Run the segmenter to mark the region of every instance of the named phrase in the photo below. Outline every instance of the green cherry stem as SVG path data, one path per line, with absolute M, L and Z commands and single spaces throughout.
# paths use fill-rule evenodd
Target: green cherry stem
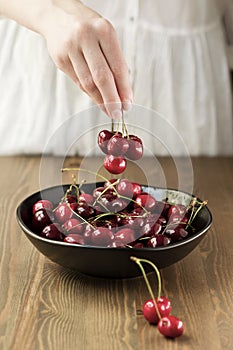
M 157 314 L 160 320 L 162 318 L 158 308 L 156 299 L 152 290 L 151 286 L 147 277 L 144 269 L 141 263 L 143 262 L 148 264 L 152 266 L 157 276 L 158 284 L 158 293 L 157 300 L 160 300 L 161 294 L 161 280 L 160 273 L 158 269 L 151 261 L 144 259 L 137 258 L 133 256 L 131 256 L 130 259 L 136 263 L 140 268 L 146 284 L 147 286 L 148 291 L 154 303 L 155 309 Z

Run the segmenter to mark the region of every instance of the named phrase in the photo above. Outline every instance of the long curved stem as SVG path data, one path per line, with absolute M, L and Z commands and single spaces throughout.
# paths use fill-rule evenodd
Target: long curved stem
M 144 269 L 141 263 L 142 262 L 150 264 L 152 266 L 156 273 L 158 282 L 158 294 L 157 299 L 159 302 L 161 295 L 161 279 L 159 271 L 155 265 L 151 262 L 149 260 L 137 258 L 133 256 L 131 256 L 130 259 L 136 263 L 140 268 L 146 284 L 150 295 L 154 303 L 155 309 L 159 319 L 161 319 L 161 315 L 158 308 L 156 299 L 153 292 L 150 284 L 147 277 Z

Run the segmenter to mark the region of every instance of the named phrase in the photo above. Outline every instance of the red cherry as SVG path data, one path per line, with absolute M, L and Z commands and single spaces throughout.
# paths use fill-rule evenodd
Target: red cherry
M 108 204 L 108 208 L 110 211 L 115 213 L 120 212 L 127 207 L 128 203 L 124 200 L 121 198 L 117 198 L 113 200 Z
M 41 233 L 41 236 L 48 239 L 59 241 L 63 241 L 63 235 L 61 231 L 62 231 L 62 229 L 59 224 L 54 223 L 49 225 L 45 226 Z
M 107 130 L 103 130 L 99 132 L 98 137 L 98 144 L 101 150 L 106 154 L 108 153 L 107 147 L 108 143 L 108 142 L 110 139 L 114 134 L 113 132 Z
M 133 198 L 135 198 L 142 193 L 142 188 L 140 184 L 133 182 L 132 181 L 133 191 Z
M 73 218 L 72 218 L 68 220 L 63 224 L 63 226 L 64 230 L 69 234 L 81 234 L 83 231 L 83 225 L 81 221 L 77 219 Z
M 115 174 L 119 174 L 123 173 L 126 168 L 127 163 L 125 158 L 123 157 L 118 157 L 111 155 L 107 155 L 104 160 L 104 165 L 105 169 L 109 171 L 110 173 Z
M 34 204 L 32 209 L 32 213 L 35 214 L 37 210 L 43 209 L 51 211 L 53 210 L 54 206 L 52 202 L 48 200 L 45 199 L 37 201 L 35 204 Z
M 104 183 L 104 188 L 109 187 L 118 180 L 116 179 L 111 179 L 107 181 Z
M 121 246 L 125 246 L 123 245 L 129 244 L 135 240 L 135 233 L 133 229 L 129 228 L 122 228 L 116 233 L 114 237 L 114 241 L 118 247 Z
M 152 324 L 156 324 L 158 323 L 160 318 L 156 311 L 155 304 L 154 306 L 154 302 L 151 298 L 151 300 L 146 301 L 143 306 L 143 314 L 145 318 L 148 322 Z M 158 301 L 158 298 L 155 299 L 157 304 L 158 309 L 161 317 L 168 316 L 170 313 L 172 308 L 171 306 L 171 302 L 165 297 L 161 296 Z
M 79 202 L 85 202 L 89 205 L 93 205 L 95 199 L 94 198 L 91 194 L 85 193 L 81 193 L 83 194 L 80 194 L 79 198 Z
M 138 137 L 134 135 L 129 135 L 129 139 L 128 140 L 129 146 L 128 150 L 125 155 L 128 159 L 133 160 L 137 160 L 141 158 L 143 154 L 143 145 L 142 140 Z
M 186 211 L 186 207 L 184 205 L 180 204 L 175 204 L 177 205 L 170 205 L 170 207 L 167 214 L 168 218 L 170 218 L 170 216 L 177 215 L 182 218 L 185 215 Z
M 110 229 L 109 229 L 105 227 L 99 227 L 91 233 L 91 243 L 95 246 L 103 246 L 107 247 L 112 241 L 114 237 L 114 236 Z
M 107 146 L 108 154 L 111 154 L 115 156 L 121 156 L 125 154 L 128 150 L 129 148 L 129 144 L 127 139 L 122 137 L 122 135 L 118 133 L 114 135 L 113 135 L 109 141 L 108 142 Z
M 188 231 L 184 228 L 180 226 L 174 226 L 176 227 L 171 227 L 166 229 L 164 234 L 169 238 L 171 239 L 171 242 L 175 242 L 179 241 L 183 239 L 188 235 Z
M 126 179 L 123 179 L 117 184 L 116 189 L 119 195 L 127 197 L 131 199 L 134 195 L 134 189 L 133 185 L 130 181 Z
M 182 321 L 174 316 L 168 315 L 169 316 L 162 317 L 158 324 L 158 329 L 160 333 L 166 337 L 173 338 L 178 337 L 182 335 L 184 331 L 184 326 Z
M 85 244 L 85 240 L 83 236 L 79 234 L 74 234 L 72 233 L 70 234 L 64 238 L 64 242 L 72 244 L 78 244 L 82 245 Z
M 65 199 L 66 202 L 70 204 L 72 203 L 76 203 L 77 201 L 77 196 L 71 195 L 67 195 Z
M 53 213 L 44 209 L 39 209 L 41 210 L 36 211 L 32 219 L 32 226 L 35 231 L 39 233 L 43 230 L 44 227 L 52 223 L 53 217 Z
M 91 206 L 90 206 L 85 202 L 80 202 L 77 207 L 76 212 L 78 215 L 84 218 L 89 218 L 95 215 L 95 209 Z
M 150 248 L 154 248 L 162 246 L 166 246 L 171 242 L 171 238 L 164 236 L 166 235 L 160 234 L 156 234 L 150 238 L 147 242 L 147 246 Z
M 137 206 L 143 207 L 147 210 L 153 210 L 156 206 L 156 199 L 149 194 L 147 193 L 142 193 L 136 197 L 135 202 L 139 205 Z
M 61 224 L 65 223 L 65 222 L 73 216 L 73 213 L 70 207 L 72 204 L 76 204 L 77 203 L 72 203 L 69 207 L 69 204 L 65 203 L 60 203 L 56 209 L 55 211 L 55 215 L 58 222 Z

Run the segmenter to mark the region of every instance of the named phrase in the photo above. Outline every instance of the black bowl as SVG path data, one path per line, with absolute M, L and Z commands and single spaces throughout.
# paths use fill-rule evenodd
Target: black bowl
M 34 233 L 31 227 L 31 212 L 33 204 L 42 198 L 50 200 L 55 203 L 58 203 L 70 185 L 59 186 L 51 187 L 35 193 L 28 197 L 20 203 L 17 209 L 17 219 L 20 226 L 28 238 L 39 251 L 51 260 L 63 266 L 91 276 L 109 278 L 124 278 L 135 277 L 141 275 L 140 270 L 136 264 L 129 259 L 131 255 L 151 260 L 160 269 L 173 264 L 182 259 L 187 255 L 200 243 L 212 223 L 212 216 L 207 206 L 204 206 L 198 213 L 193 223 L 196 233 L 183 240 L 164 247 L 152 248 L 117 248 L 97 247 L 85 245 L 79 245 L 45 239 Z M 178 203 L 188 205 L 193 197 L 191 194 L 173 189 L 158 188 L 150 186 L 143 186 L 143 190 L 150 193 L 158 200 L 168 198 L 169 202 Z M 86 184 L 82 187 L 86 192 L 90 192 L 96 187 L 101 186 L 101 182 L 96 184 Z

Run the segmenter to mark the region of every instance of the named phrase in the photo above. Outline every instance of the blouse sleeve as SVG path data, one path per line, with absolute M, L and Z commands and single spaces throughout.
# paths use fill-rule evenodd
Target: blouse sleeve
M 225 29 L 226 34 L 227 46 L 227 54 L 229 62 L 230 69 L 233 70 L 233 0 L 225 0 L 225 9 L 223 15 L 223 21 Z

